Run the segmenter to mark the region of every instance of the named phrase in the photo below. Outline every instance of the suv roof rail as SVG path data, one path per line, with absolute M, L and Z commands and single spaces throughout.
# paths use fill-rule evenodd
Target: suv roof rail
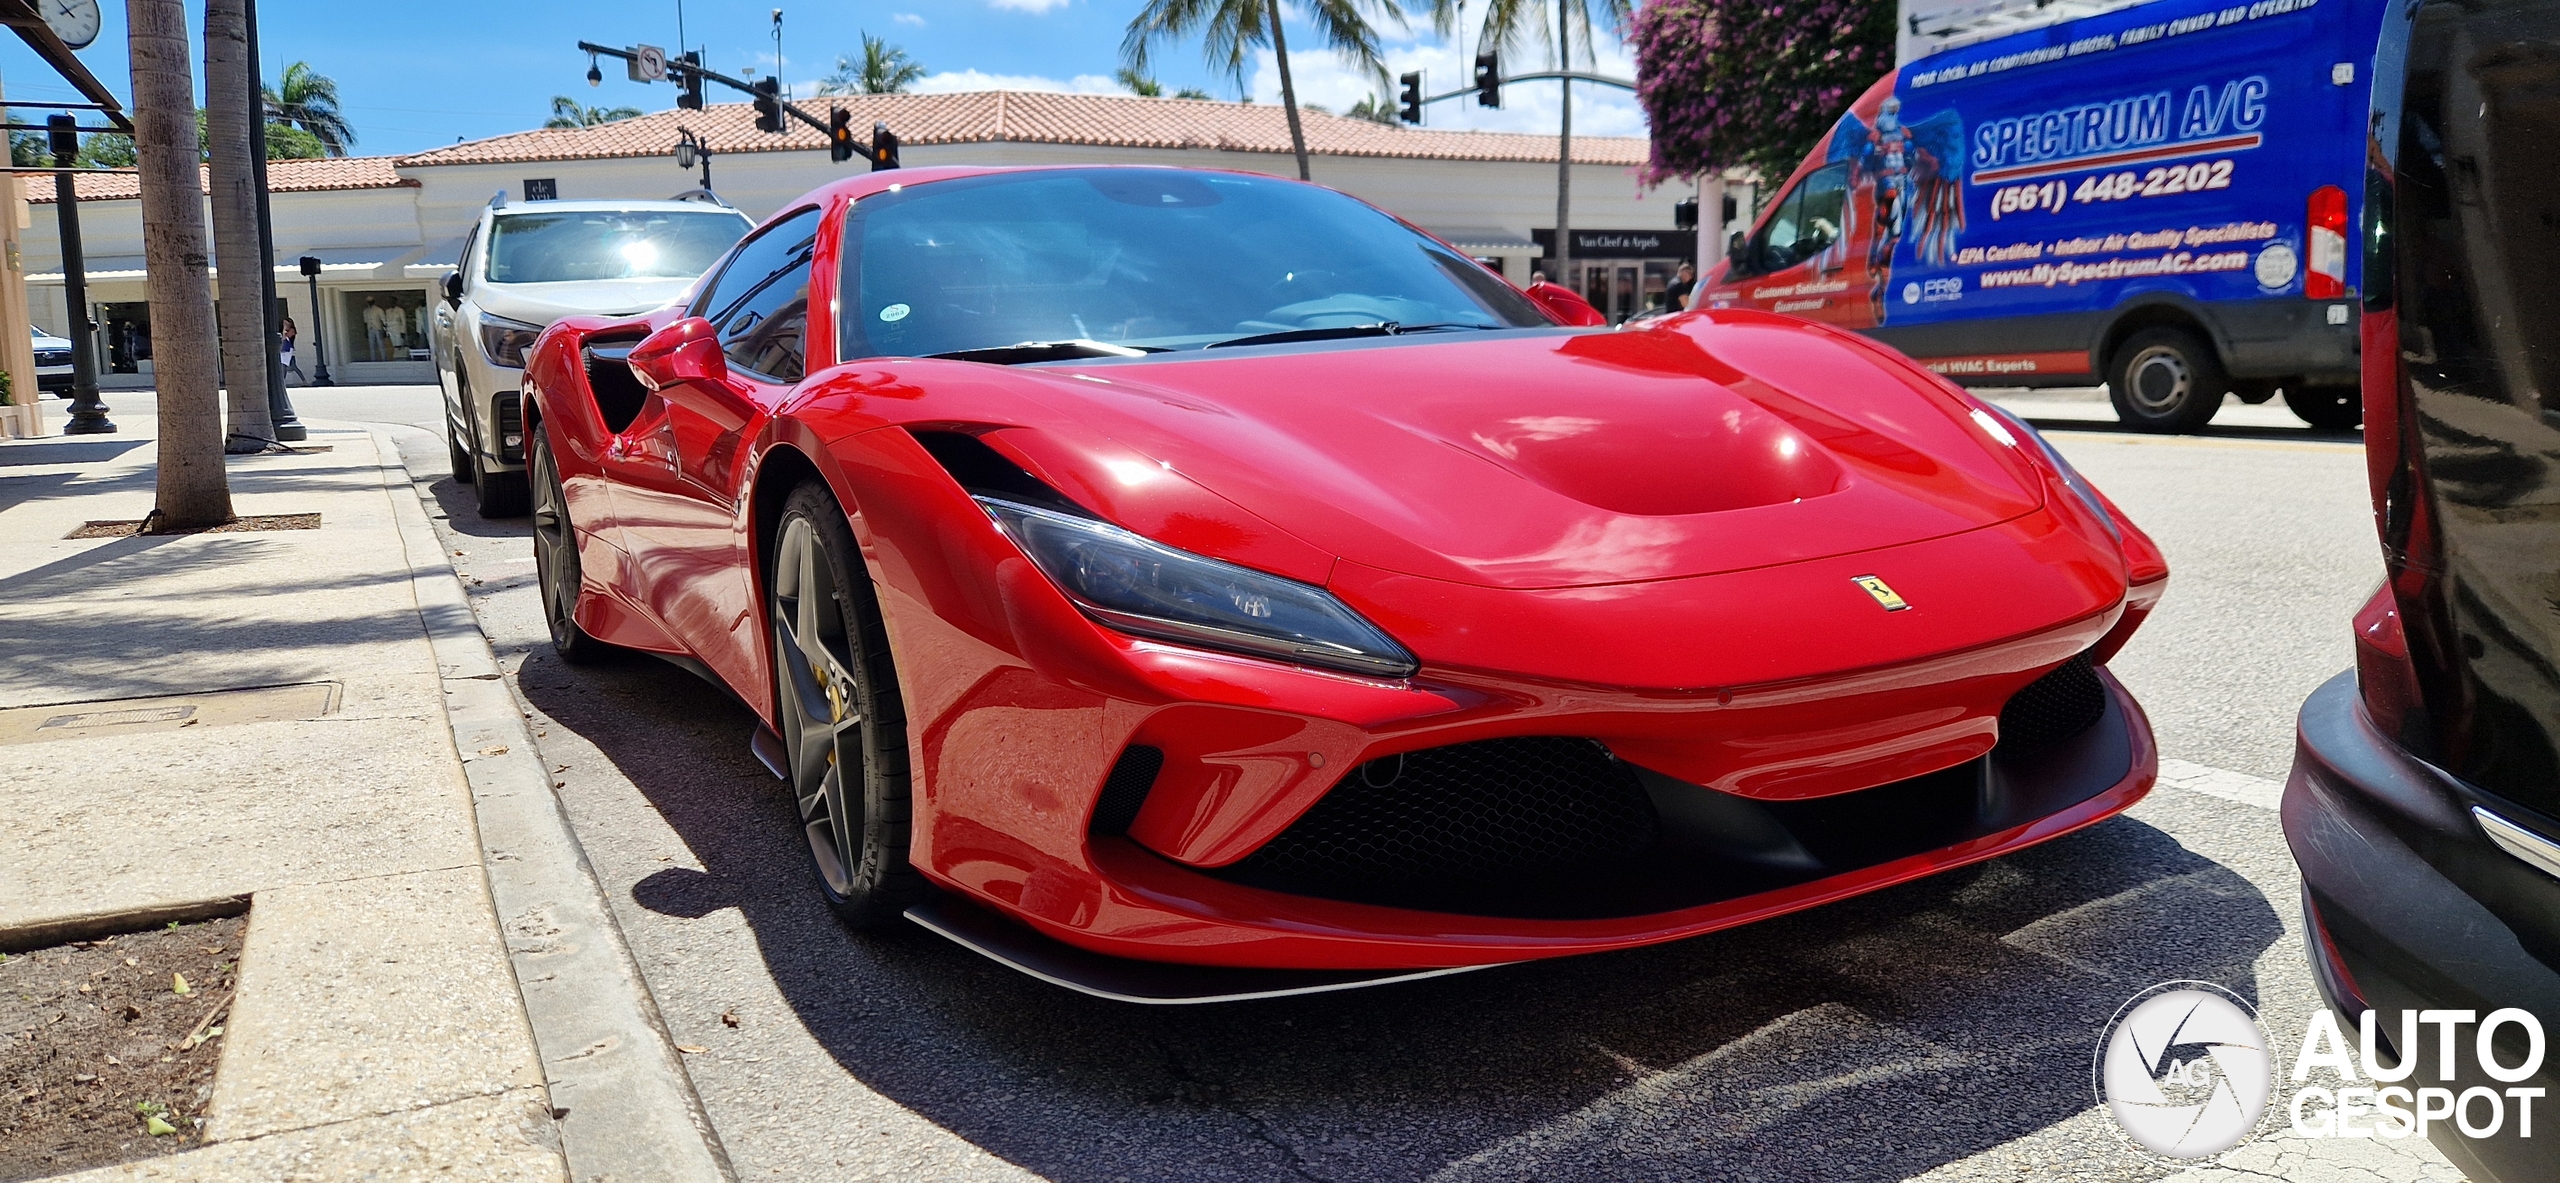
M 734 208 L 708 187 L 699 187 L 672 195 L 668 200 L 677 201 L 694 201 L 703 202 L 725 208 Z
M 488 209 L 499 209 L 506 207 L 506 191 L 503 187 L 497 190 L 488 204 Z

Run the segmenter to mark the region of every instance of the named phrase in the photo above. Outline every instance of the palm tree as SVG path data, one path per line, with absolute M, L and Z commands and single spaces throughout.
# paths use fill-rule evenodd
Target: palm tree
M 584 106 L 569 96 L 554 96 L 551 101 L 551 115 L 542 126 L 547 129 L 574 129 L 594 126 L 639 116 L 644 113 L 638 108 L 625 106 L 608 108 Z
M 1586 63 L 1596 63 L 1592 39 L 1595 9 L 1614 34 L 1621 33 L 1632 19 L 1632 0 L 1554 0 L 1551 22 L 1547 0 L 1489 0 L 1478 39 L 1481 46 L 1509 49 L 1531 34 L 1554 50 L 1558 70 L 1572 70 L 1575 32 L 1580 33 L 1580 52 Z M 1570 254 L 1571 80 L 1562 80 L 1558 193 L 1554 247 L 1545 269 L 1558 283 L 1572 284 L 1568 267 Z M 1446 35 L 1459 15 L 1457 0 L 1434 0 L 1434 27 Z
M 298 61 L 287 67 L 278 88 L 264 90 L 268 111 L 276 121 L 300 128 L 317 138 L 328 156 L 345 156 L 358 137 L 342 112 L 336 81 L 313 70 L 307 63 Z
M 218 265 L 216 315 L 222 376 L 229 396 L 227 453 L 259 453 L 277 444 L 268 397 L 264 267 L 257 216 L 257 184 L 251 141 L 253 100 L 258 84 L 256 64 L 249 58 L 247 0 L 205 0 L 204 65 L 207 107 L 201 109 L 215 260 Z
M 179 0 L 129 0 L 127 10 L 132 108 L 159 416 L 155 508 L 146 521 L 146 530 L 218 525 L 234 517 L 224 461 L 222 412 L 217 389 L 217 344 L 193 111 L 195 91 L 184 4 Z
M 1115 73 L 1115 80 L 1126 89 L 1139 97 L 1165 97 L 1167 92 L 1162 83 L 1153 77 L 1133 68 L 1124 66 Z M 1170 93 L 1172 98 L 1208 100 L 1213 97 L 1206 91 L 1196 87 L 1182 87 Z
M 903 49 L 865 32 L 861 34 L 862 54 L 858 64 L 850 58 L 838 56 L 836 70 L 821 81 L 818 95 L 891 94 L 905 93 L 926 75 L 926 68 L 909 57 Z
M 1208 64 L 1242 83 L 1245 67 L 1254 50 L 1267 44 L 1275 51 L 1283 101 L 1301 180 L 1311 179 L 1308 153 L 1292 75 L 1279 0 L 1151 0 L 1131 22 L 1123 39 L 1122 56 L 1130 71 L 1145 74 L 1152 45 L 1158 38 L 1178 38 L 1199 32 Z M 1386 85 L 1387 76 L 1371 14 L 1404 26 L 1405 17 L 1396 0 L 1305 0 L 1303 6 L 1322 43 Z

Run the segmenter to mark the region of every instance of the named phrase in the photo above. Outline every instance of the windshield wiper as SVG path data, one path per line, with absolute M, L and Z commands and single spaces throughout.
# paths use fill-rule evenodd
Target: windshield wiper
M 1135 357 L 1169 351 L 1162 347 L 1141 347 L 1118 345 L 1086 339 L 1023 342 L 1009 345 L 960 350 L 926 355 L 930 358 L 973 361 L 1004 365 L 1100 357 Z
M 1493 329 L 1501 326 L 1463 322 L 1452 322 L 1405 325 L 1390 320 L 1371 324 L 1279 331 L 1212 342 L 1203 348 L 1237 347 L 1310 341 L 1403 335 L 1421 332 L 1467 329 Z

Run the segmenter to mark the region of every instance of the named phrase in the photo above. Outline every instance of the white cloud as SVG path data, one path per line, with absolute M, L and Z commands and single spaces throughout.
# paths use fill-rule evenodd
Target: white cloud
M 927 22 L 920 14 L 912 13 L 894 13 L 892 17 L 893 22 L 899 25 L 914 27 L 923 27 Z
M 1034 14 L 1043 14 L 1052 10 L 1064 7 L 1072 0 L 988 0 L 991 7 Z
M 1085 73 L 1063 81 L 1043 76 L 994 74 L 969 69 L 933 73 L 918 82 L 914 88 L 917 93 L 945 93 L 971 91 L 1002 90 L 1090 94 L 1126 94 L 1113 78 Z
M 1292 77 L 1299 99 L 1341 113 L 1364 98 L 1382 92 L 1391 104 L 1397 97 L 1394 76 L 1417 69 L 1425 72 L 1424 93 L 1437 94 L 1470 86 L 1473 74 L 1472 48 L 1462 54 L 1460 45 L 1419 38 L 1383 46 L 1389 81 L 1384 84 L 1356 70 L 1337 55 L 1324 51 L 1295 51 L 1291 57 Z M 1559 124 L 1561 86 L 1554 80 L 1505 85 L 1502 109 L 1479 107 L 1471 95 L 1426 105 L 1425 128 L 1555 134 Z M 1574 87 L 1574 131 L 1579 135 L 1643 136 L 1647 132 L 1646 117 L 1630 91 L 1578 82 Z M 1605 39 L 1597 48 L 1597 68 L 1577 63 L 1577 68 L 1608 77 L 1634 79 L 1632 54 L 1622 43 Z M 1249 80 L 1257 102 L 1279 102 L 1280 92 L 1275 55 L 1266 49 L 1259 54 Z M 1533 43 L 1506 56 L 1506 73 L 1528 73 L 1551 69 L 1552 58 Z

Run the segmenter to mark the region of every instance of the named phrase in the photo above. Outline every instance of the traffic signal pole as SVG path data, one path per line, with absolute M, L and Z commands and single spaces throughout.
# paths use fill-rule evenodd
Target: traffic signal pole
M 796 105 L 779 97 L 777 80 L 772 91 L 760 83 L 753 83 L 716 72 L 700 65 L 692 53 L 668 59 L 663 63 L 667 78 L 681 87 L 687 86 L 686 78 L 695 80 L 689 85 L 697 92 L 701 81 L 714 82 L 748 95 L 761 105 L 769 99 L 781 115 L 786 115 L 823 134 L 830 132 L 829 124 L 802 110 Z M 640 55 L 634 50 L 614 48 L 581 41 L 577 43 L 578 49 L 591 55 L 616 58 L 627 62 L 636 62 Z M 779 133 L 781 127 L 768 128 Z

